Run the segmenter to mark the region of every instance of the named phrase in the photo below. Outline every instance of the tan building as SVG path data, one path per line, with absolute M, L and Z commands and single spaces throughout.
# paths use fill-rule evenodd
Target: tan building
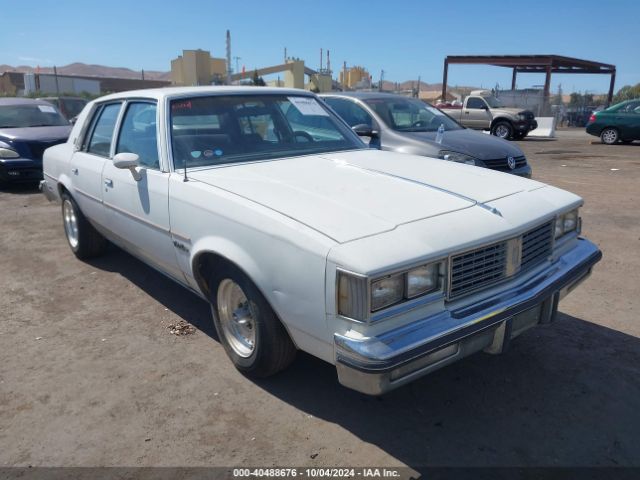
M 199 49 L 197 50 L 183 50 L 182 55 L 172 60 L 171 61 L 171 83 L 175 85 L 189 86 L 202 85 L 209 85 L 215 82 L 221 82 L 225 80 L 227 71 L 225 59 L 211 57 L 210 52 Z
M 370 75 L 368 71 L 363 67 L 359 66 L 354 66 L 346 69 L 346 79 L 345 76 L 345 71 L 340 71 L 339 78 L 340 83 L 344 85 L 349 88 L 354 88 L 358 86 L 363 86 L 366 82 L 366 84 L 370 83 Z

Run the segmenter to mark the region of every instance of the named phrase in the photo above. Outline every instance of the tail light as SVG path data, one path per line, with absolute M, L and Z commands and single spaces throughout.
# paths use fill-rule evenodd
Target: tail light
M 591 114 L 590 118 L 589 119 L 589 123 L 595 122 L 596 120 L 596 116 L 595 114 Z

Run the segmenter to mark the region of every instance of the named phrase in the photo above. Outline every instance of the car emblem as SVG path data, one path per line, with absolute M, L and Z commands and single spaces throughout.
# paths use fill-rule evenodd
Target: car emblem
M 515 158 L 511 156 L 510 156 L 508 157 L 507 158 L 507 162 L 508 166 L 511 170 L 515 169 L 516 165 Z

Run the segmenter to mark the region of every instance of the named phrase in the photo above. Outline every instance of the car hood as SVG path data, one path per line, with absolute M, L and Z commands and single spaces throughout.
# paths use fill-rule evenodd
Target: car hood
M 11 141 L 54 141 L 68 138 L 72 128 L 69 124 L 68 126 L 49 126 L 37 127 L 15 128 L 6 128 L 0 129 L 0 139 Z
M 189 177 L 240 196 L 276 211 L 305 225 L 340 243 L 346 242 L 392 230 L 400 225 L 479 205 L 520 192 L 540 188 L 544 184 L 480 168 L 412 155 L 374 150 L 357 150 L 242 164 L 228 165 L 189 172 Z
M 516 157 L 525 155 L 521 149 L 515 144 L 506 140 L 470 129 L 444 131 L 441 145 L 435 142 L 436 132 L 410 132 L 404 133 L 394 132 L 413 140 L 428 144 L 432 147 L 445 150 L 450 150 L 469 155 L 480 160 L 501 159 L 510 156 Z

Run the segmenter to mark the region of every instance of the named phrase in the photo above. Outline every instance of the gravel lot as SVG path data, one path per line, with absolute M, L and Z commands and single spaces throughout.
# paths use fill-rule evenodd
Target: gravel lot
M 290 370 L 270 380 L 252 382 L 235 371 L 215 337 L 207 304 L 115 247 L 101 259 L 86 264 L 73 258 L 64 238 L 59 209 L 35 190 L 15 189 L 0 191 L 0 426 L 0 466 L 411 466 L 640 466 L 640 237 L 640 143 L 608 147 L 595 143 L 583 131 L 563 130 L 557 139 L 518 141 L 530 160 L 535 178 L 584 196 L 583 233 L 602 247 L 604 257 L 589 280 L 561 303 L 559 320 L 553 325 L 537 328 L 520 337 L 503 357 L 478 354 L 380 398 L 370 398 L 339 386 L 334 367 L 301 353 Z M 182 320 L 196 327 L 195 333 L 182 336 L 171 334 L 168 327 Z

